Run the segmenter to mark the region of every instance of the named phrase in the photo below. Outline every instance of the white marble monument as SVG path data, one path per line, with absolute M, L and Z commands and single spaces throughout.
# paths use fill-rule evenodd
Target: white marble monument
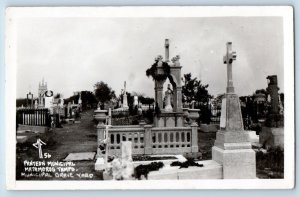
M 256 162 L 255 153 L 251 147 L 251 143 L 249 140 L 248 133 L 244 130 L 239 98 L 234 92 L 233 82 L 232 77 L 232 63 L 236 58 L 236 53 L 231 50 L 232 43 L 228 41 L 227 46 L 227 52 L 224 58 L 224 64 L 227 64 L 227 87 L 225 96 L 222 101 L 222 105 L 220 129 L 217 133 L 215 143 L 212 149 L 212 159 L 217 162 L 223 165 L 223 179 L 251 179 L 256 178 Z

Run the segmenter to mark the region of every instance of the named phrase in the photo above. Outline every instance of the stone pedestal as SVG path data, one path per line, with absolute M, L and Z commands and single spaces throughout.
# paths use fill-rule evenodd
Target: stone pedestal
M 251 148 L 250 149 L 251 145 L 250 143 L 228 143 L 224 144 L 225 149 L 214 146 L 212 149 L 212 156 L 213 160 L 217 162 L 222 165 L 223 165 L 223 178 L 226 179 L 255 179 L 256 177 L 256 162 L 255 153 Z
M 264 127 L 263 126 L 262 130 L 259 135 L 259 143 L 265 147 L 266 148 L 274 147 L 279 146 L 282 148 L 284 148 L 284 131 L 283 127 L 276 128 Z
M 249 141 L 248 133 L 244 131 L 218 131 L 216 138 L 215 145 L 212 149 L 212 159 L 217 162 L 223 165 L 223 179 L 251 179 L 256 178 L 256 164 L 255 151 L 251 149 L 251 144 Z
M 251 143 L 249 139 L 249 135 L 243 128 L 242 116 L 241 113 L 239 100 L 237 94 L 226 94 L 225 98 L 222 102 L 222 120 L 220 125 L 221 129 L 217 132 L 214 146 L 212 149 L 212 159 L 217 162 L 223 165 L 223 179 L 251 179 L 256 178 L 256 162 L 255 151 L 251 147 Z

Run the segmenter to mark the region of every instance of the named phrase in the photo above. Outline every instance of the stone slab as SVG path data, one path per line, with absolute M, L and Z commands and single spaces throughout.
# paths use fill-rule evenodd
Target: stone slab
M 191 179 L 189 180 L 196 179 L 222 179 L 222 165 L 221 165 L 216 162 L 212 160 L 208 160 L 204 161 L 200 161 L 196 163 L 202 164 L 205 166 L 201 167 L 196 167 L 180 168 L 176 166 L 173 167 L 168 165 L 157 171 L 150 172 L 148 175 L 148 180 L 184 180 Z
M 24 125 L 20 125 L 19 123 L 18 128 L 18 132 L 19 130 L 21 131 L 25 130 L 26 131 L 30 131 L 36 133 L 44 133 L 48 131 L 49 129 L 48 127 L 44 126 L 40 126 Z
M 148 176 L 148 180 L 177 180 L 179 179 L 177 173 L 176 169 L 175 171 L 167 170 L 169 171 L 165 170 L 161 170 L 163 171 L 154 171 L 149 173 Z
M 19 130 L 18 129 L 17 134 L 22 134 L 31 132 L 31 130 Z
M 180 180 L 185 179 L 222 179 L 223 177 L 223 170 L 222 165 L 221 165 L 215 161 L 211 160 L 205 160 L 207 161 L 203 161 L 197 162 L 205 165 L 202 167 L 191 167 L 184 169 L 180 169 L 178 172 L 178 176 Z
M 17 143 L 24 143 L 28 140 L 28 136 L 17 136 Z
M 82 152 L 80 153 L 71 153 L 63 160 L 66 161 L 84 161 L 93 160 L 95 156 L 96 153 L 94 152 Z

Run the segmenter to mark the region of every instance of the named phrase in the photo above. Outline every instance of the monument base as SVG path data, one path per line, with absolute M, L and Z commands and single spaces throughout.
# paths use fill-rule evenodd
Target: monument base
M 154 116 L 154 123 L 155 127 L 183 127 L 183 112 L 163 112 L 158 116 Z
M 283 127 L 276 128 L 264 127 L 263 126 L 262 130 L 259 135 L 259 143 L 265 147 L 266 148 L 274 147 L 278 146 L 282 148 L 284 148 L 284 131 Z
M 212 159 L 217 162 L 223 166 L 223 178 L 226 179 L 255 179 L 256 177 L 256 161 L 255 154 L 254 150 L 250 149 L 232 149 L 228 150 L 220 148 L 216 146 L 215 145 L 212 149 Z M 236 147 L 234 143 L 233 142 L 233 147 Z
M 223 179 L 252 179 L 256 178 L 256 162 L 255 151 L 251 149 L 251 144 L 249 141 L 249 136 L 247 132 L 243 131 L 218 131 L 216 138 L 215 145 L 212 149 L 212 159 L 222 165 L 223 165 Z

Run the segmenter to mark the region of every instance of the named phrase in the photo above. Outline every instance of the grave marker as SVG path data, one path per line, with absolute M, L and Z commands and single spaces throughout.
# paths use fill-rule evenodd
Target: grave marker
M 221 120 L 220 126 L 221 126 L 220 130 L 217 132 L 214 146 L 212 149 L 212 159 L 217 162 L 223 165 L 223 179 L 249 179 L 256 178 L 256 169 L 255 152 L 251 148 L 251 144 L 249 140 L 248 133 L 244 131 L 243 125 L 243 121 L 241 111 L 239 97 L 234 92 L 233 82 L 232 77 L 232 63 L 236 58 L 236 53 L 232 51 L 231 47 L 232 43 L 228 41 L 227 46 L 227 50 L 226 54 L 223 59 L 225 64 L 227 64 L 227 85 L 225 97 L 222 101 Z

